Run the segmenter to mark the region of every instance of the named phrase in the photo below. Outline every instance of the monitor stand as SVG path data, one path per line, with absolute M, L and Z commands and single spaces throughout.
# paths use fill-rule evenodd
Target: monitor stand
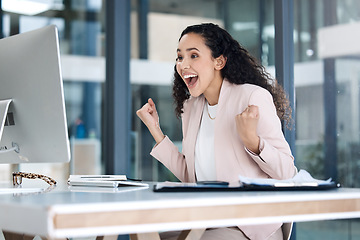
M 5 125 L 9 124 L 9 119 L 7 119 L 8 110 L 11 102 L 12 102 L 12 99 L 8 99 L 6 100 L 0 100 L 0 143 L 2 138 L 3 130 Z M 41 188 L 18 188 L 12 187 L 8 186 L 10 187 L 0 187 L 0 195 L 5 194 L 15 194 L 32 193 L 41 192 L 44 190 Z M 14 142 L 12 147 L 13 148 L 0 150 L 0 154 L 12 151 L 18 151 L 18 147 Z
M 12 101 L 12 99 L 8 99 L 6 100 L 0 100 L 0 142 L 1 142 L 4 126 L 9 125 L 14 125 L 14 122 L 12 118 L 7 118 L 8 116 L 8 111 L 10 104 Z M 17 144 L 13 142 L 11 148 L 6 149 L 2 149 L 0 150 L 0 154 L 3 153 L 5 153 L 13 151 L 19 152 L 19 148 Z
M 3 130 L 6 123 L 7 115 L 10 103 L 12 102 L 12 99 L 8 99 L 6 100 L 0 100 L 0 124 L 1 122 L 0 129 L 0 141 L 1 141 Z

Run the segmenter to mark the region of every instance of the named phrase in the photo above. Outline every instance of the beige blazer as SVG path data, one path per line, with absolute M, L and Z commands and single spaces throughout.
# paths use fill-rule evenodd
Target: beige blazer
M 290 148 L 283 135 L 280 119 L 278 118 L 271 94 L 265 89 L 255 85 L 249 84 L 236 85 L 229 82 L 225 79 L 222 85 L 219 98 L 214 128 L 214 145 L 217 180 L 230 182 L 237 182 L 239 174 L 247 177 L 264 178 L 284 179 L 291 178 L 295 175 L 296 170 Z M 205 103 L 205 97 L 202 95 L 196 98 L 191 97 L 184 104 L 184 112 L 182 115 L 182 128 L 183 132 L 182 151 L 181 153 L 168 137 L 153 148 L 151 155 L 165 165 L 177 178 L 183 182 L 196 182 L 195 169 L 195 145 L 198 132 Z M 260 141 L 260 155 L 255 155 L 247 150 L 238 135 L 236 127 L 235 116 L 243 111 L 249 105 L 255 105 L 259 107 L 259 114 L 260 116 L 257 131 Z M 282 225 L 280 223 L 263 226 L 240 226 L 241 230 L 251 239 L 265 239 Z

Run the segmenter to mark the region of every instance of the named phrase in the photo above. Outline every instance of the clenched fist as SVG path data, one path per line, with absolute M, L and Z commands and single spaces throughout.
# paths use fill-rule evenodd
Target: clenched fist
M 156 142 L 157 143 L 161 142 L 165 136 L 163 134 L 160 128 L 159 123 L 159 117 L 156 108 L 155 104 L 151 98 L 149 98 L 147 103 L 140 109 L 136 112 L 137 115 L 147 127 L 152 135 Z
M 257 134 L 257 127 L 259 119 L 259 111 L 258 107 L 254 105 L 250 105 L 241 113 L 235 116 L 236 126 L 237 124 L 237 131 L 245 146 L 248 149 L 254 153 L 259 154 L 260 152 L 259 148 L 260 140 Z

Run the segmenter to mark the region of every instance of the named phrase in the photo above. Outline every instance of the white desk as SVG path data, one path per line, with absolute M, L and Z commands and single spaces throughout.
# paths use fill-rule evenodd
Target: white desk
M 56 188 L 50 192 L 42 194 L 6 195 L 0 195 L 0 229 L 7 231 L 32 235 L 38 235 L 51 238 L 80 237 L 125 234 L 212 227 L 232 226 L 243 224 L 260 224 L 276 222 L 309 221 L 331 219 L 360 218 L 360 189 L 342 189 L 322 191 L 272 192 L 217 192 L 195 193 L 154 193 L 151 185 L 149 189 L 132 191 L 117 192 L 83 192 L 73 191 L 65 185 L 58 184 Z

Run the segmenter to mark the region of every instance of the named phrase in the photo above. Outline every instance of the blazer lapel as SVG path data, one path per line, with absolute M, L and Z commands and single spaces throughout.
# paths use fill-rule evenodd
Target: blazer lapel
M 187 144 L 186 149 L 187 147 L 187 153 L 186 158 L 187 162 L 187 166 L 190 179 L 191 180 L 195 182 L 196 181 L 195 174 L 195 149 L 196 141 L 201 121 L 205 102 L 205 100 L 204 96 L 199 96 L 198 98 L 192 107 L 190 117 L 191 117 L 187 134 L 187 138 L 188 138 L 186 142 Z

